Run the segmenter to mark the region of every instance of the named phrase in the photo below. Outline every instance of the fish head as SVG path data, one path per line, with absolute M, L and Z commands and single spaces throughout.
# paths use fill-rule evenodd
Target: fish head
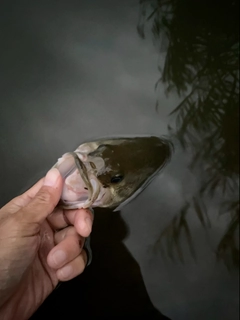
M 68 153 L 61 157 L 55 167 L 60 169 L 64 178 L 64 188 L 62 196 L 62 204 L 65 208 L 94 207 L 104 207 L 118 209 L 138 195 L 143 190 L 170 159 L 172 149 L 171 144 L 168 140 L 152 136 L 148 137 L 118 138 L 85 143 L 79 146 L 74 153 Z

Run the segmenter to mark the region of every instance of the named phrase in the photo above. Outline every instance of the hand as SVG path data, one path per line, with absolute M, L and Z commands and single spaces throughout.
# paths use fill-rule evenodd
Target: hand
M 90 210 L 81 209 L 77 210 L 64 210 L 56 208 L 62 192 L 63 182 L 60 174 L 57 169 L 53 169 L 48 172 L 45 178 L 41 180 L 25 193 L 13 199 L 0 210 L 0 320 L 19 319 L 28 319 L 36 310 L 57 285 L 59 281 L 64 281 L 72 279 L 84 271 L 87 261 L 87 254 L 83 248 L 85 237 L 89 236 L 91 232 L 93 220 L 93 216 Z

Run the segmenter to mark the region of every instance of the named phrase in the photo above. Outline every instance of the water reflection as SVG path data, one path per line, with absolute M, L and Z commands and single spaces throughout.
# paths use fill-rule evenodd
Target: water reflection
M 146 27 L 151 27 L 155 43 L 161 51 L 166 51 L 166 57 L 163 68 L 159 67 L 161 76 L 156 85 L 165 84 L 167 94 L 175 92 L 183 99 L 174 109 L 171 114 L 175 122 L 173 126 L 169 126 L 169 132 L 171 136 L 179 141 L 183 149 L 190 149 L 192 156 L 190 166 L 193 171 L 201 170 L 201 181 L 198 192 L 182 207 L 179 213 L 162 232 L 154 248 L 161 248 L 162 253 L 166 252 L 171 259 L 177 256 L 180 260 L 184 261 L 181 245 L 181 238 L 185 237 L 192 255 L 196 259 L 196 254 L 188 221 L 189 212 L 194 211 L 203 227 L 211 228 L 211 219 L 205 202 L 221 197 L 219 204 L 219 214 L 225 214 L 229 216 L 229 221 L 225 231 L 216 248 L 216 255 L 217 259 L 224 262 L 228 268 L 239 266 L 239 247 L 237 242 L 239 226 L 239 197 L 238 193 L 239 183 L 239 30 L 239 1 L 213 1 L 209 2 L 201 1 L 160 0 L 145 1 L 140 1 L 141 11 L 138 27 L 138 32 L 141 37 L 145 37 Z M 156 108 L 160 108 L 157 103 Z

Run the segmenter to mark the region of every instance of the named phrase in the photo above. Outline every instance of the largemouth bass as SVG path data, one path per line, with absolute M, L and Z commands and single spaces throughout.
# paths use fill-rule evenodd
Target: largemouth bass
M 64 186 L 59 206 L 69 209 L 95 207 L 105 207 L 117 210 L 137 196 L 151 181 L 170 159 L 172 151 L 172 145 L 168 140 L 152 136 L 122 138 L 104 139 L 96 141 L 83 143 L 73 152 L 66 153 L 60 158 L 54 166 L 59 170 L 64 180 Z

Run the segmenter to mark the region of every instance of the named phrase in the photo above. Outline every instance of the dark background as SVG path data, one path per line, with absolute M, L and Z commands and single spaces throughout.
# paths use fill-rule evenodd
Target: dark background
M 104 136 L 120 134 L 168 134 L 168 115 L 180 101 L 176 94 L 165 95 L 161 85 L 156 93 L 153 88 L 159 76 L 157 65 L 164 62 L 166 52 L 159 53 L 153 45 L 151 36 L 143 41 L 136 31 L 139 15 L 139 2 L 134 0 L 114 1 L 43 1 L 2 1 L 0 12 L 0 64 L 0 156 L 1 162 L 0 179 L 0 206 L 27 188 L 45 173 L 63 153 L 73 150 L 83 141 Z M 166 260 L 160 252 L 152 250 L 160 233 L 198 188 L 201 174 L 200 170 L 193 173 L 188 166 L 191 153 L 183 151 L 175 140 L 175 152 L 171 162 L 157 179 L 135 200 L 119 212 L 96 211 L 92 240 L 94 258 L 92 264 L 79 278 L 60 286 L 32 319 L 43 318 L 50 308 L 57 315 L 83 315 L 89 316 L 143 315 L 147 318 L 161 317 L 157 310 L 172 319 L 234 320 L 238 318 L 238 272 L 234 270 L 228 271 L 224 263 L 216 263 L 215 245 L 219 242 L 229 220 L 226 216 L 218 216 L 217 211 L 221 194 L 207 202 L 212 222 L 211 232 L 205 232 L 195 214 L 190 215 L 189 222 L 197 255 L 196 261 L 190 254 L 186 240 L 182 241 L 185 254 L 185 262 Z M 155 110 L 156 95 L 159 101 L 157 114 Z M 69 304 L 72 300 L 76 303 L 73 310 Z

